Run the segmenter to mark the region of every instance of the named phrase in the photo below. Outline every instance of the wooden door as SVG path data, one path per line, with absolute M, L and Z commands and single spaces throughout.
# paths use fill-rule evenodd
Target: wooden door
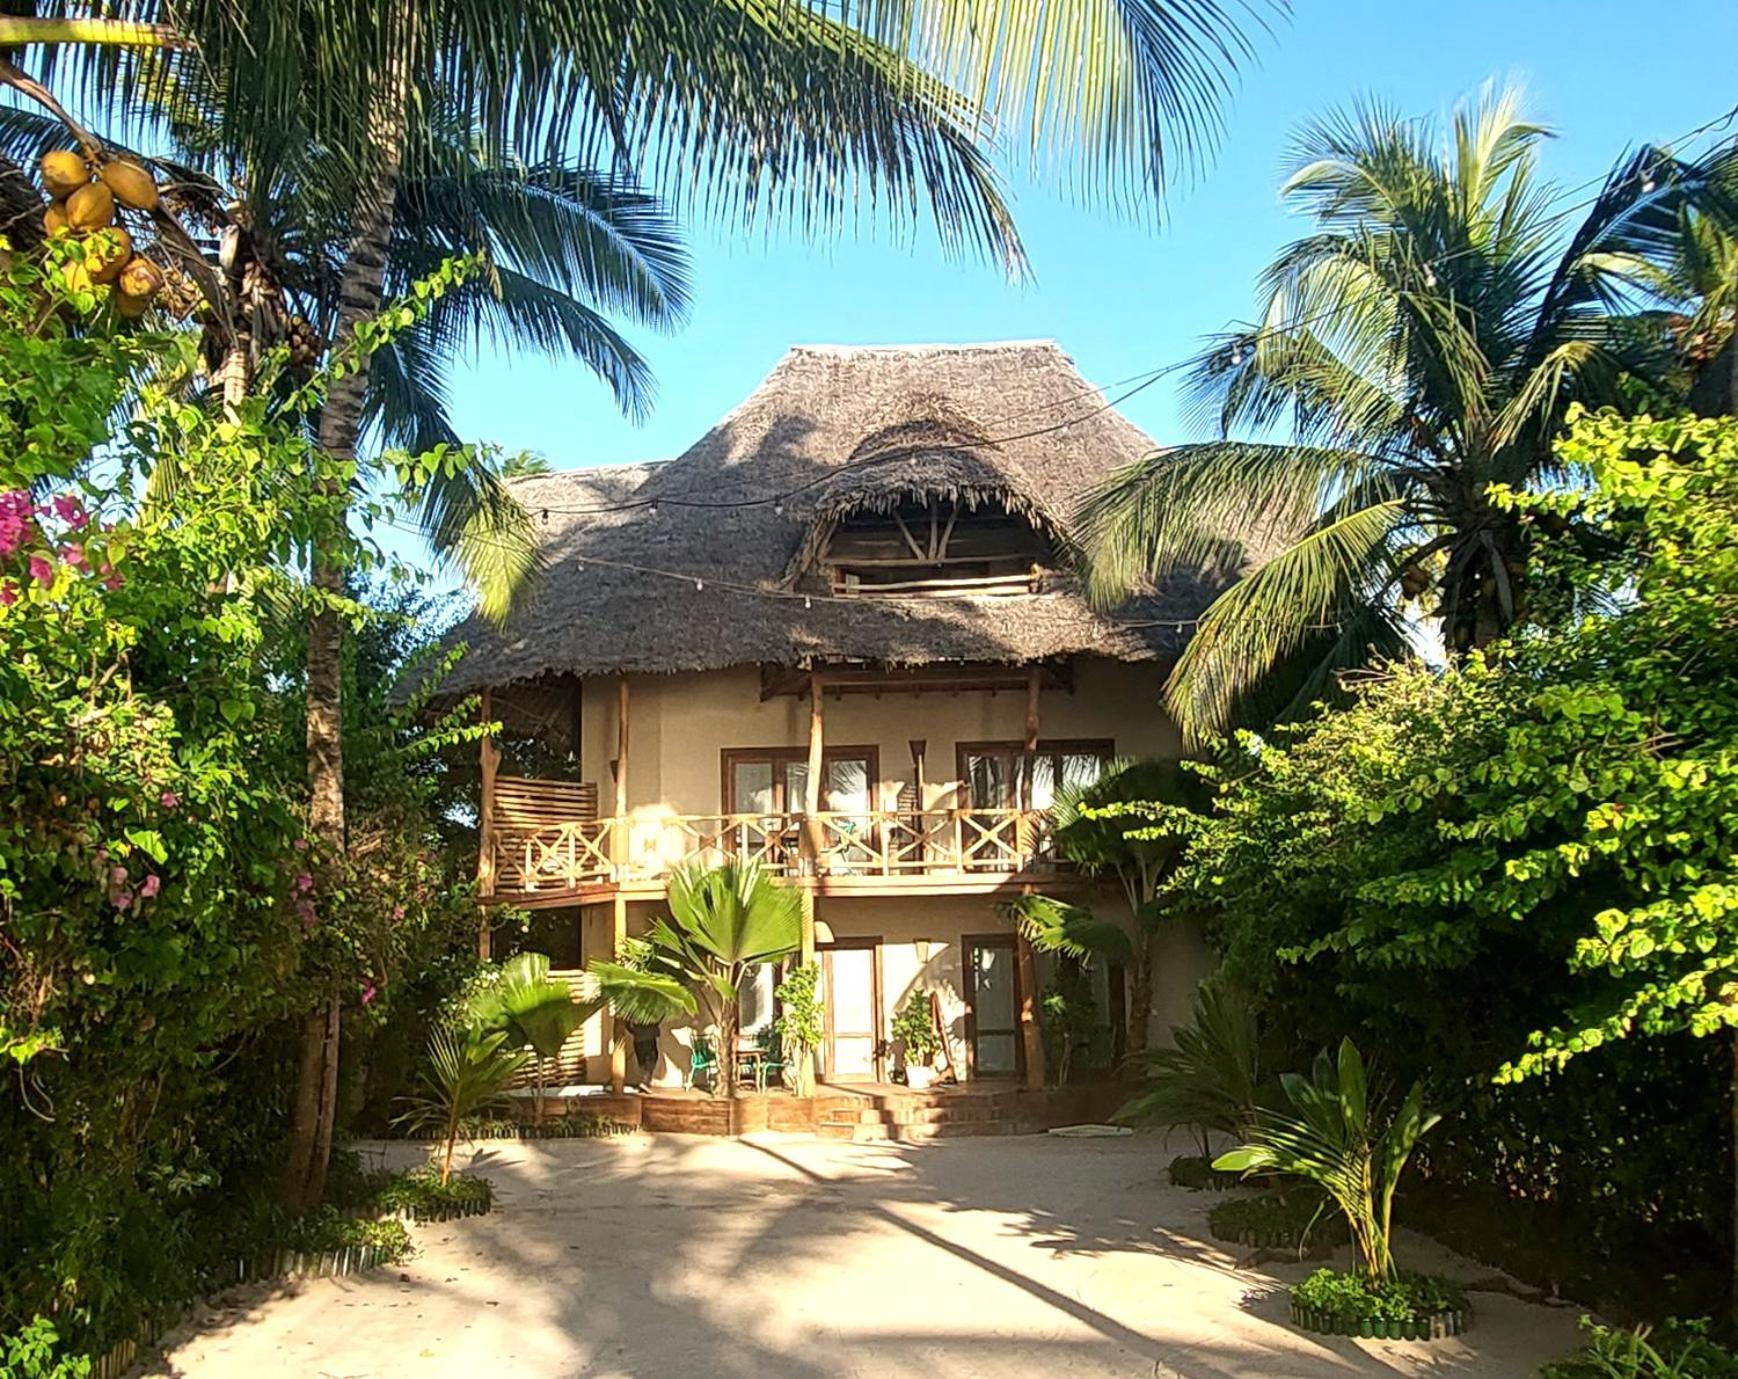
M 821 949 L 823 992 L 827 1037 L 824 1064 L 827 1081 L 881 1081 L 880 944 L 879 938 L 839 940 Z
M 1021 999 L 1015 937 L 1011 935 L 966 936 L 961 943 L 965 982 L 968 1070 L 972 1077 L 1014 1077 L 1023 1073 L 1024 1055 L 1019 1023 Z

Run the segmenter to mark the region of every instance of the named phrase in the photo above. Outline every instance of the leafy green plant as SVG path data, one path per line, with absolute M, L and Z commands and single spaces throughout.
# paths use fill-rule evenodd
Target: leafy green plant
M 1323 1267 L 1291 1289 L 1293 1305 L 1338 1323 L 1353 1325 L 1364 1322 L 1406 1322 L 1422 1320 L 1444 1312 L 1466 1310 L 1467 1302 L 1464 1292 L 1454 1283 L 1432 1275 L 1400 1273 L 1378 1280 Z
M 904 1000 L 896 1012 L 890 1028 L 891 1037 L 902 1045 L 907 1066 L 929 1067 L 943 1044 L 931 1014 L 930 995 L 927 991 L 913 990 Z
M 0 1338 L 0 1379 L 89 1379 L 93 1362 L 88 1356 L 64 1354 L 56 1328 L 47 1317 L 36 1316 L 20 1331 Z
M 379 1212 L 405 1215 L 417 1219 L 486 1212 L 493 1202 L 492 1186 L 486 1178 L 462 1174 L 443 1179 L 431 1165 L 399 1173 L 384 1174 L 370 1181 L 365 1196 L 366 1205 Z
M 1322 1188 L 1346 1219 L 1365 1281 L 1375 1287 L 1396 1277 L 1391 1247 L 1393 1197 L 1401 1174 L 1418 1140 L 1441 1120 L 1439 1114 L 1424 1111 L 1422 1083 L 1413 1085 L 1392 1117 L 1377 1129 L 1381 1114 L 1372 1112 L 1364 1062 L 1351 1039 L 1341 1040 L 1336 1061 L 1325 1050 L 1317 1056 L 1310 1077 L 1286 1073 L 1280 1081 L 1296 1115 L 1265 1112 L 1257 1120 L 1245 1144 L 1216 1158 L 1215 1169 L 1249 1174 L 1278 1173 L 1304 1178 Z
M 1572 1357 L 1543 1366 L 1535 1379 L 1734 1379 L 1738 1374 L 1738 1354 L 1712 1340 L 1706 1322 L 1671 1321 L 1661 1327 L 1610 1328 L 1583 1317 L 1581 1324 L 1587 1340 L 1583 1349 Z
M 471 1021 L 485 1033 L 501 1033 L 510 1047 L 531 1048 L 536 1076 L 537 1118 L 542 1119 L 545 1087 L 544 1067 L 546 1060 L 557 1058 L 570 1035 L 583 1024 L 591 1011 L 577 1002 L 566 983 L 549 979 L 549 959 L 541 953 L 523 952 L 504 961 L 495 982 L 478 990 L 469 1013 Z
M 813 1087 L 813 1051 L 820 1047 L 825 1037 L 824 1009 L 819 997 L 820 965 L 814 961 L 792 967 L 773 994 L 781 1012 L 774 1023 L 786 1063 L 797 1071 L 796 1093 L 807 1096 Z
M 1172 1159 L 1167 1167 L 1167 1178 L 1172 1185 L 1194 1191 L 1207 1190 L 1222 1191 L 1239 1185 L 1243 1181 L 1239 1174 L 1217 1171 L 1209 1154 L 1195 1155 L 1180 1155 Z
M 1084 1052 L 1090 1062 L 1105 1057 L 1108 1030 L 1099 1024 L 1097 1006 L 1087 970 L 1078 961 L 1065 957 L 1058 962 L 1053 977 L 1040 994 L 1038 1010 L 1048 1080 L 1054 1085 L 1065 1085 L 1070 1081 L 1077 1056 Z
M 801 945 L 801 900 L 797 891 L 754 864 L 731 860 L 715 867 L 688 865 L 673 872 L 668 887 L 670 915 L 654 922 L 646 937 L 651 953 L 644 971 L 600 961 L 587 965 L 601 996 L 620 1010 L 619 1002 L 644 1002 L 638 1009 L 704 1013 L 717 1031 L 720 1068 L 715 1087 L 725 1097 L 734 1097 L 739 992 L 753 969 L 795 953 Z
M 1202 1156 L 1210 1154 L 1210 1132 L 1244 1139 L 1256 1125 L 1267 1075 L 1263 1066 L 1259 1029 L 1253 1006 L 1236 988 L 1221 980 L 1203 983 L 1194 996 L 1191 1024 L 1173 1028 L 1173 1047 L 1148 1050 L 1133 1060 L 1142 1089 L 1116 1112 L 1115 1119 L 1127 1123 L 1165 1127 L 1192 1126 L 1199 1137 Z
M 298 1215 L 277 1243 L 281 1249 L 308 1254 L 321 1254 L 349 1248 L 369 1247 L 380 1251 L 383 1259 L 393 1261 L 407 1258 L 415 1249 L 403 1221 L 389 1217 L 378 1219 L 361 1218 L 327 1204 Z
M 441 1028 L 431 1036 L 418 1091 L 404 1099 L 406 1109 L 395 1121 L 415 1132 L 429 1132 L 436 1138 L 440 1183 L 450 1181 L 456 1142 L 473 1118 L 506 1105 L 506 1092 L 527 1061 L 524 1054 L 504 1048 L 506 1036 L 473 1028 L 460 1032 Z

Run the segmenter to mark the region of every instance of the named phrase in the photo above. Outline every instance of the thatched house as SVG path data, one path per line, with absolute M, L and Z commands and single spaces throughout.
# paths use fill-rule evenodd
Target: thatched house
M 514 489 L 545 536 L 546 577 L 505 632 L 474 620 L 455 633 L 470 650 L 447 688 L 485 693 L 485 716 L 504 724 L 503 743 L 486 745 L 481 871 L 484 893 L 536 912 L 530 940 L 568 969 L 607 953 L 656 913 L 671 866 L 689 858 L 754 857 L 802 889 L 828 1001 L 827 1079 L 889 1080 L 901 1065 L 887 1028 L 908 995 L 934 991 L 960 1077 L 1039 1075 L 1033 1004 L 1044 977 L 999 905 L 1024 889 L 1083 885 L 1048 853 L 1043 812 L 1058 785 L 1091 776 L 1112 756 L 1174 755 L 1178 741 L 1158 693 L 1184 624 L 1209 601 L 1206 577 L 1186 579 L 1110 616 L 1090 608 L 1067 571 L 1071 516 L 1084 492 L 1154 443 L 1109 407 L 1051 342 L 973 346 L 793 349 L 746 400 L 675 460 L 519 479 Z M 1199 965 L 1180 945 L 1161 988 L 1155 1025 L 1174 1022 Z M 621 1080 L 625 1054 L 597 1027 L 583 1041 L 584 1077 Z M 1123 995 L 1117 973 L 1098 973 L 1101 1019 L 1120 1030 Z M 687 1035 L 668 1033 L 657 1077 L 681 1080 Z M 771 972 L 743 1011 L 748 1028 L 770 1015 Z

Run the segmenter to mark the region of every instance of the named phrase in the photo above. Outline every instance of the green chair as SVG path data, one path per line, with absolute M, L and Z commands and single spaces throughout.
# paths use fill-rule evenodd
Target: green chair
M 757 1090 L 764 1093 L 770 1078 L 776 1074 L 779 1085 L 782 1085 L 789 1066 L 784 1057 L 781 1034 L 775 1025 L 768 1024 L 758 1032 L 757 1039 L 762 1055 L 755 1068 Z
M 687 1090 L 693 1090 L 696 1081 L 704 1076 L 709 1083 L 715 1084 L 718 1076 L 718 1057 L 709 1038 L 696 1033 L 690 1051 L 690 1062 L 684 1085 Z

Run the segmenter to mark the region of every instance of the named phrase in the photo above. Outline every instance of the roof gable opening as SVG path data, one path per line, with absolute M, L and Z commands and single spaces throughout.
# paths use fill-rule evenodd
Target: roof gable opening
M 1054 544 L 1027 519 L 992 501 L 971 505 L 958 499 L 910 497 L 882 511 L 859 510 L 838 520 L 818 562 L 835 595 L 862 597 L 976 597 L 1038 593 L 1044 572 L 1058 564 Z

